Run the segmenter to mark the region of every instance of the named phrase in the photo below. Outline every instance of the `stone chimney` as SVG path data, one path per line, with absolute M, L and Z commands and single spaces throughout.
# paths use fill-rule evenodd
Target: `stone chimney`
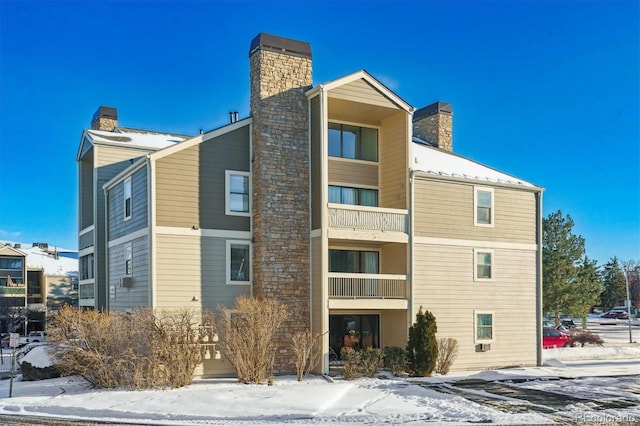
M 452 116 L 453 114 L 451 104 L 442 102 L 437 102 L 416 111 L 413 116 L 413 135 L 422 139 L 432 143 L 439 148 L 452 152 L 453 151 L 452 126 Z
M 252 147 L 253 279 L 253 293 L 255 297 L 274 298 L 287 305 L 290 315 L 276 339 L 278 343 L 275 368 L 278 373 L 295 372 L 293 355 L 289 347 L 291 336 L 310 327 L 310 249 L 308 101 L 304 93 L 312 86 L 311 52 L 309 43 L 261 33 L 252 40 L 249 53 L 250 67 L 250 104 L 252 119 Z
M 96 130 L 110 131 L 114 131 L 118 124 L 118 120 L 117 111 L 115 107 L 100 106 L 93 116 L 91 125 L 91 129 Z

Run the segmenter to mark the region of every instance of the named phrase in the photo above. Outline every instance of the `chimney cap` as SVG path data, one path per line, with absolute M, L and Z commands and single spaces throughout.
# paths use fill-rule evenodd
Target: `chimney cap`
M 251 42 L 249 54 L 250 58 L 257 50 L 264 50 L 296 56 L 308 58 L 311 58 L 311 49 L 308 42 L 300 41 L 286 38 L 265 33 L 259 33 Z
M 413 121 L 418 121 L 424 118 L 440 113 L 452 115 L 452 107 L 450 103 L 438 101 L 437 102 L 422 108 L 415 111 L 413 117 Z
M 117 110 L 116 108 L 112 107 L 104 106 L 100 106 L 97 111 L 93 114 L 92 122 L 99 118 L 105 118 L 117 120 L 118 119 Z

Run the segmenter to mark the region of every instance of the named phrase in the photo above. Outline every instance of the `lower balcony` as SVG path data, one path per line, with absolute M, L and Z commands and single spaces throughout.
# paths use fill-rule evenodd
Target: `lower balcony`
M 26 286 L 24 285 L 19 285 L 17 286 L 0 286 L 0 297 L 14 297 L 19 296 L 24 297 L 27 295 Z
M 328 273 L 329 285 L 329 299 L 400 299 L 404 300 L 408 299 L 408 284 L 406 275 L 376 274 L 344 273 Z
M 407 210 L 372 207 L 346 205 L 338 204 L 328 204 L 328 214 L 329 238 L 359 240 L 408 243 L 408 214 Z

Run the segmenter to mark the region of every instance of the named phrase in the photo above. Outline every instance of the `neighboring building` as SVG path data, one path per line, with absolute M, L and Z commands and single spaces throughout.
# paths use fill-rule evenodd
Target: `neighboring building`
M 284 373 L 294 370 L 288 342 L 296 331 L 308 329 L 323 336 L 321 372 L 328 372 L 330 360 L 345 346 L 406 347 L 408 329 L 420 307 L 433 312 L 438 322 L 438 336 L 458 339 L 459 355 L 452 369 L 473 369 L 509 365 L 534 365 L 541 362 L 541 188 L 452 153 L 452 106 L 441 101 L 417 111 L 364 70 L 314 87 L 311 78 L 311 50 L 307 43 L 260 33 L 250 46 L 251 116 L 188 139 L 156 134 L 155 144 L 143 144 L 149 135 L 119 128 L 114 108 L 101 107 L 95 116 L 110 112 L 109 129 L 84 131 L 78 158 L 80 170 L 80 243 L 81 305 L 124 311 L 138 307 L 215 309 L 219 304 L 231 305 L 240 294 L 275 298 L 289 305 L 291 315 L 278 338 L 277 370 Z M 203 375 L 229 374 L 230 366 L 223 360 L 210 360 L 205 362 Z M 83 285 L 91 289 L 91 297 L 83 298 Z
M 11 332 L 16 332 L 23 327 L 27 303 L 27 290 L 26 283 L 27 271 L 25 261 L 25 253 L 9 245 L 0 243 L 0 330 L 2 333 Z
M 53 314 L 63 305 L 78 306 L 78 260 L 70 257 L 73 253 L 67 250 L 61 251 L 56 248 L 50 249 L 47 243 L 35 243 L 28 245 L 23 243 L 3 242 L 4 246 L 0 250 L 7 252 L 11 250 L 20 254 L 20 262 L 12 261 L 13 266 L 22 265 L 27 276 L 21 287 L 26 299 L 15 305 L 26 308 L 19 313 L 24 316 L 27 324 L 27 331 L 45 329 L 47 316 Z M 13 270 L 14 277 L 18 275 L 17 269 Z M 62 252 L 66 256 L 61 256 Z

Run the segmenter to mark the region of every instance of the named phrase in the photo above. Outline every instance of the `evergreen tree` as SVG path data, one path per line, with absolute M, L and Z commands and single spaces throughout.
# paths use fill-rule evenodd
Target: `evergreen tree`
M 438 355 L 438 351 L 436 335 L 437 329 L 436 320 L 433 314 L 428 311 L 423 312 L 421 306 L 416 316 L 416 321 L 409 329 L 409 339 L 407 349 L 407 355 L 410 369 L 413 376 L 422 377 L 430 376 L 434 369 Z
M 602 279 L 604 287 L 601 296 L 601 302 L 602 306 L 606 311 L 616 306 L 626 305 L 626 285 L 624 272 L 617 257 L 612 257 L 608 263 L 604 265 L 604 269 L 602 273 Z
M 584 238 L 578 235 L 574 235 L 572 231 L 574 223 L 570 216 L 563 217 L 561 211 L 556 211 L 543 220 L 543 308 L 545 312 L 553 315 L 556 325 L 560 325 L 560 318 L 561 314 L 579 317 L 588 315 L 589 308 L 597 303 L 602 290 L 602 286 L 598 276 L 596 262 L 588 259 L 585 255 L 584 244 Z

